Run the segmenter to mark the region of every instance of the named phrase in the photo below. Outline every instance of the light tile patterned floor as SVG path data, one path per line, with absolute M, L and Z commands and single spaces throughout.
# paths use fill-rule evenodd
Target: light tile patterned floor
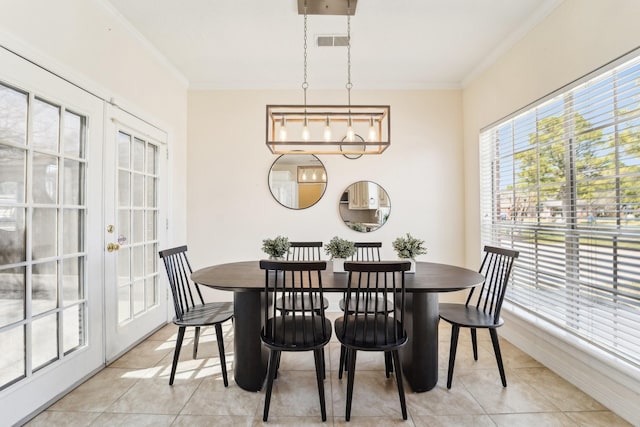
M 479 332 L 479 361 L 473 361 L 470 340 L 465 330 L 461 335 L 452 389 L 445 389 L 450 330 L 446 324 L 440 324 L 439 384 L 432 390 L 423 394 L 407 391 L 408 421 L 402 421 L 395 380 L 385 378 L 383 356 L 376 353 L 363 353 L 358 355 L 351 422 L 344 421 L 346 381 L 337 379 L 339 345 L 334 337 L 326 352 L 330 369 L 325 384 L 328 420 L 321 422 L 312 353 L 283 353 L 279 377 L 275 381 L 268 426 L 417 426 L 628 426 L 625 421 L 506 341 L 500 339 L 507 373 L 508 388 L 501 385 L 488 333 Z M 174 386 L 168 386 L 168 380 L 177 330 L 174 325 L 168 325 L 61 399 L 31 421 L 28 426 L 250 426 L 262 425 L 264 393 L 243 391 L 233 382 L 233 327 L 228 321 L 224 329 L 230 383 L 228 389 L 223 386 L 214 328 L 203 330 L 197 359 L 192 359 L 192 331 L 187 331 Z

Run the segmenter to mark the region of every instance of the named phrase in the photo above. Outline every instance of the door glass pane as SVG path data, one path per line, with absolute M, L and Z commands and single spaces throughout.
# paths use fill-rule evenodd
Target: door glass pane
M 146 206 L 149 207 L 156 207 L 156 182 L 156 178 L 151 177 L 147 177 L 146 181 L 147 183 L 147 201 Z
M 144 277 L 144 246 L 139 246 L 132 248 L 132 259 L 133 277 L 134 281 Z
M 58 146 L 60 108 L 35 98 L 33 108 L 33 122 L 32 126 L 33 130 L 32 147 L 36 149 L 58 152 Z
M 83 142 L 84 122 L 85 118 L 84 117 L 68 111 L 65 111 L 64 116 L 64 124 L 63 135 L 64 151 L 65 155 L 80 158 L 84 158 L 84 146 Z
M 0 142 L 6 142 L 26 146 L 28 95 L 1 84 L 0 85 Z
M 25 345 L 24 326 L 19 326 L 0 333 L 0 340 L 3 344 L 3 350 L 0 354 L 0 389 L 3 385 L 7 385 L 16 380 L 25 376 Z
M 26 261 L 26 250 L 25 217 L 26 209 L 22 208 L 5 206 L 0 205 L 0 232 L 4 236 L 0 240 L 0 265 L 5 264 L 9 264 Z
M 33 227 L 33 246 L 32 251 L 34 260 L 46 257 L 56 256 L 57 240 L 57 210 L 49 208 L 34 208 L 32 221 Z
M 57 203 L 58 161 L 58 157 L 37 153 L 33 153 L 33 182 L 32 186 L 33 196 L 34 203 L 51 204 Z
M 63 302 L 63 306 L 68 306 L 81 300 L 84 294 L 83 280 L 84 276 L 84 257 L 65 259 L 62 264 L 63 268 L 63 279 L 62 284 Z
M 145 280 L 139 280 L 134 282 L 132 286 L 133 294 L 133 305 L 134 315 L 138 314 L 145 310 Z
M 58 315 L 55 313 L 39 319 L 32 322 L 32 365 L 34 371 L 41 367 L 58 358 L 58 327 L 57 323 Z
M 133 207 L 144 207 L 144 176 L 137 174 L 133 174 Z
M 145 238 L 148 240 L 155 240 L 156 238 L 156 211 L 147 211 L 146 216 L 146 234 Z
M 125 169 L 130 169 L 130 136 L 122 132 L 118 132 L 118 167 Z
M 126 238 L 127 243 L 130 239 L 131 234 L 130 229 L 130 211 L 125 209 L 118 210 L 118 236 L 122 236 Z
M 24 319 L 25 295 L 25 267 L 18 267 L 0 270 L 0 282 L 2 285 L 0 288 L 0 327 L 4 326 L 17 321 Z M 0 385 L 3 383 L 0 380 Z
M 73 160 L 66 159 L 64 162 L 64 177 L 63 200 L 63 204 L 80 205 L 84 203 L 84 163 Z
M 130 173 L 123 171 L 118 171 L 118 198 L 119 206 L 123 207 L 131 205 L 130 188 Z
M 36 315 L 57 307 L 57 261 L 34 264 L 32 268 L 32 314 Z
M 131 282 L 130 271 L 130 248 L 121 248 L 118 252 L 117 260 L 118 266 L 118 284 L 121 285 L 128 284 Z
M 146 165 L 147 163 L 146 172 L 149 174 L 155 175 L 157 172 L 157 147 L 152 144 L 147 144 L 146 151 Z
M 84 308 L 84 304 L 79 304 L 68 308 L 63 311 L 63 352 L 66 354 L 75 349 L 85 344 L 84 329 L 84 319 L 85 315 Z
M 130 313 L 131 308 L 130 295 L 130 285 L 119 287 L 118 292 L 118 322 L 122 322 L 131 318 Z
M 0 143 L 0 203 L 24 203 L 25 199 L 25 177 L 26 173 L 25 152 L 24 150 L 7 146 Z
M 145 258 L 145 275 L 150 276 L 148 275 L 153 275 L 156 271 L 157 265 L 156 263 L 158 259 L 157 252 L 157 244 L 150 244 L 146 245 Z
M 132 214 L 133 218 L 132 243 L 139 243 L 143 241 L 144 235 L 144 211 L 139 210 L 137 211 L 133 211 Z
M 85 211 L 82 209 L 65 209 L 63 212 L 63 228 L 62 232 L 63 254 L 71 254 L 83 251 L 83 246 L 84 236 L 82 230 L 84 230 L 84 219 Z
M 157 299 L 157 276 L 153 276 L 145 280 L 145 285 L 146 289 L 145 292 L 146 304 L 147 308 L 151 307 L 157 304 L 158 300 Z
M 133 170 L 137 172 L 144 172 L 145 168 L 144 169 L 145 163 L 144 159 L 145 149 L 145 142 L 137 138 L 134 138 L 133 155 Z

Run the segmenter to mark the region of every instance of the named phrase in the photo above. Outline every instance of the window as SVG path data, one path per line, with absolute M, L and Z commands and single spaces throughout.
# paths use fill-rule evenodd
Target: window
M 640 276 L 640 56 L 636 53 L 589 75 L 483 130 L 480 135 L 482 240 L 484 244 L 498 245 L 519 250 L 520 254 L 506 298 L 512 303 L 635 366 L 640 366 Z

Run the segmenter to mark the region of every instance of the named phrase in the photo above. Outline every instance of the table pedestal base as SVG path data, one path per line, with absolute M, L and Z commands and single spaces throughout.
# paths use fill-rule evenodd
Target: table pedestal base
M 414 392 L 423 392 L 431 390 L 436 386 L 438 379 L 438 328 L 439 316 L 438 293 L 406 293 L 405 328 L 409 338 L 408 343 L 399 351 L 406 379 Z
M 234 292 L 234 377 L 237 384 L 243 389 L 249 391 L 261 391 L 266 374 L 268 361 L 268 352 L 262 345 L 260 337 L 264 310 L 263 292 Z

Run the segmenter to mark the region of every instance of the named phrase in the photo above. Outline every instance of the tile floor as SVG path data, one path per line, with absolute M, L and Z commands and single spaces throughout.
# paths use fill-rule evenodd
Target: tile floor
M 413 393 L 407 388 L 408 421 L 402 421 L 395 380 L 385 378 L 383 355 L 359 352 L 350 424 L 344 421 L 346 377 L 339 381 L 337 377 L 339 346 L 334 336 L 327 352 L 329 371 L 325 384 L 327 400 L 327 422 L 321 422 L 312 353 L 283 353 L 279 377 L 275 382 L 268 424 L 274 426 L 522 426 L 628 426 L 625 421 L 503 339 L 501 345 L 507 374 L 508 388 L 501 386 L 488 333 L 479 332 L 479 360 L 474 363 L 467 331 L 461 333 L 452 389 L 445 389 L 450 330 L 444 322 L 439 329 L 440 380 L 435 389 L 425 393 Z M 223 386 L 214 329 L 203 330 L 197 359 L 191 359 L 193 330 L 185 339 L 174 387 L 168 385 L 177 328 L 170 323 L 93 377 L 69 393 L 31 421 L 28 426 L 251 426 L 262 425 L 264 393 L 243 391 L 233 382 L 233 327 L 228 321 L 224 329 L 230 383 L 228 389 Z

